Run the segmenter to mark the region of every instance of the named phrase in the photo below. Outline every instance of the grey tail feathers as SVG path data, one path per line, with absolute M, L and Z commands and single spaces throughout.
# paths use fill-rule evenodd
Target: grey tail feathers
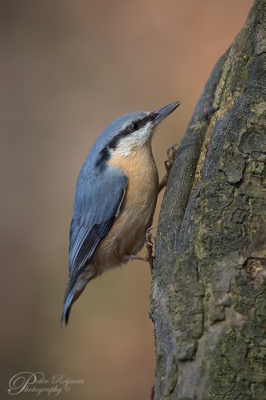
M 64 306 L 61 319 L 60 326 L 61 328 L 64 320 L 65 320 L 65 325 L 69 324 L 68 323 L 71 309 L 73 297 L 74 297 L 74 287 L 70 293 L 69 293 L 64 302 Z

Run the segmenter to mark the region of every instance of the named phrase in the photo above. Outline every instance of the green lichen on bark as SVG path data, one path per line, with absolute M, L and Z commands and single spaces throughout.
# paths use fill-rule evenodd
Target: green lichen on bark
M 266 51 L 266 0 L 257 0 L 250 13 L 247 23 L 225 55 L 219 60 L 203 92 L 177 154 L 165 195 L 160 216 L 158 233 L 156 241 L 156 258 L 151 298 L 150 314 L 155 326 L 156 348 L 156 370 L 155 399 L 165 400 L 206 399 L 218 400 L 248 399 L 261 400 L 266 399 L 266 257 Z M 209 115 L 203 112 L 206 107 L 210 111 Z M 219 108 L 213 115 L 211 110 Z

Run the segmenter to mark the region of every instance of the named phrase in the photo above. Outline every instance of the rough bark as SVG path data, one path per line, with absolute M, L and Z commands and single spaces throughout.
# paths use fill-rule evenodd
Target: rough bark
M 266 0 L 256 0 L 252 8 L 246 24 L 229 49 L 219 60 L 210 77 L 199 101 L 175 158 L 161 209 L 156 245 L 155 264 L 152 288 L 150 314 L 155 326 L 156 348 L 156 375 L 154 399 L 175 400 L 202 399 L 229 400 L 266 399 L 266 163 L 266 60 Z

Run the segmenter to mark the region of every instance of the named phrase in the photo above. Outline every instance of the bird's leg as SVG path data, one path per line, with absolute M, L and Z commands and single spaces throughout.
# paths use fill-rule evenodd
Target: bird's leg
M 173 161 L 177 151 L 177 148 L 178 144 L 174 144 L 174 145 L 170 147 L 167 151 L 167 156 L 168 158 L 169 159 L 164 162 L 166 170 L 166 174 L 165 175 L 162 179 L 159 185 L 158 193 L 166 186 L 171 168 L 172 168 Z
M 152 236 L 151 231 L 152 229 L 157 228 L 153 226 L 147 229 L 146 235 L 145 244 L 147 251 L 146 255 L 140 256 L 142 255 L 129 255 L 125 256 L 125 259 L 130 260 L 141 260 L 147 262 L 149 262 L 149 265 L 152 273 L 153 269 L 153 262 L 154 258 L 152 254 L 153 252 Z

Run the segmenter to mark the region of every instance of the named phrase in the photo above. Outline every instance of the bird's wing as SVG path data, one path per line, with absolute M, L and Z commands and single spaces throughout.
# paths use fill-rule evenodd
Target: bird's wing
M 121 170 L 110 167 L 106 168 L 103 173 L 96 175 L 86 169 L 86 162 L 82 169 L 77 183 L 74 207 L 74 212 L 71 224 L 70 233 L 69 258 L 69 276 L 64 301 L 64 305 L 61 322 L 65 319 L 67 325 L 72 304 L 81 293 L 83 289 L 77 293 L 75 287 L 76 283 L 85 270 L 89 270 L 89 266 L 94 253 L 100 241 L 107 235 L 119 213 L 125 195 L 127 184 L 127 177 L 123 174 Z
M 103 177 L 98 177 L 93 181 L 89 181 L 79 180 L 77 184 L 76 194 L 74 206 L 74 214 L 71 225 L 70 232 L 69 259 L 69 279 L 66 296 L 72 290 L 79 276 L 84 268 L 89 264 L 95 250 L 100 241 L 107 235 L 119 213 L 125 194 L 127 183 L 127 177 L 121 172 L 113 169 L 112 173 L 105 173 Z

